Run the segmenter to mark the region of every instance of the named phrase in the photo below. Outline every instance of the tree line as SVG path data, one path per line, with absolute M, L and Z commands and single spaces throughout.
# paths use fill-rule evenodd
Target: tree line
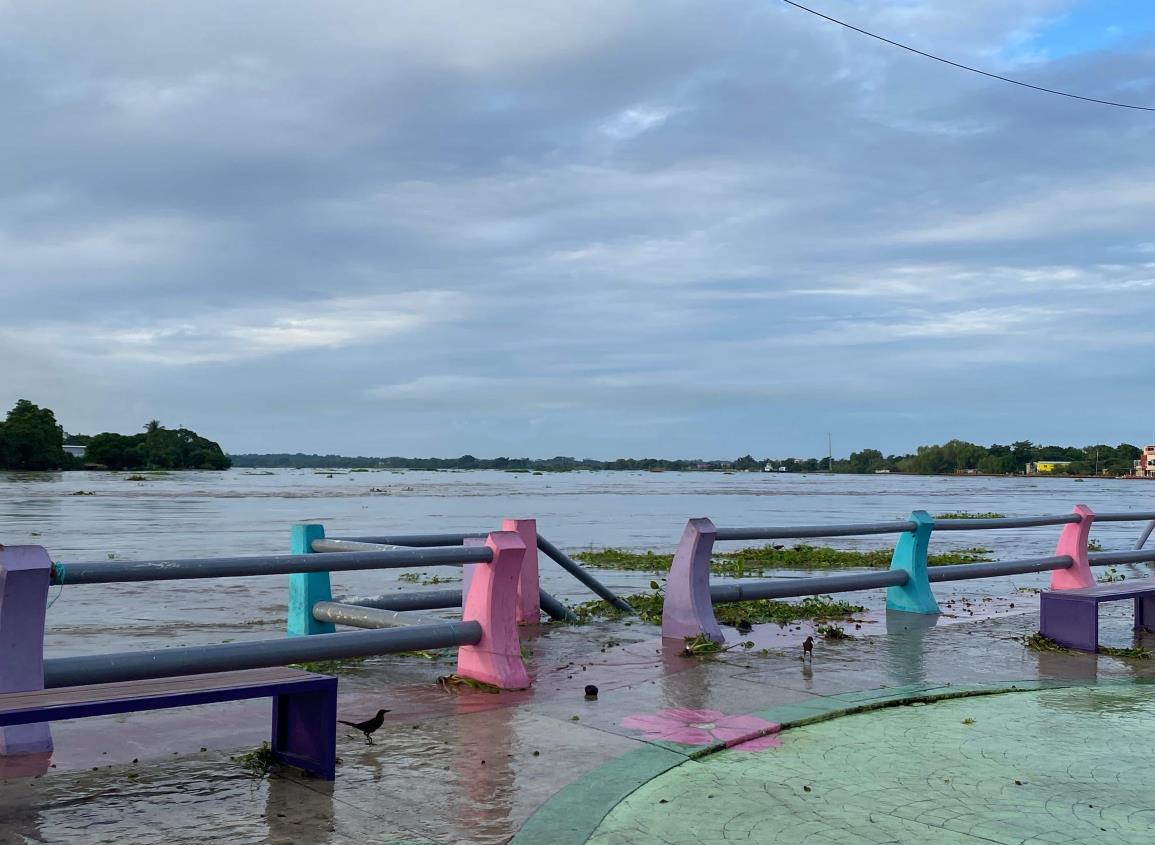
M 511 471 L 631 470 L 668 471 L 719 470 L 759 471 L 765 466 L 790 472 L 827 472 L 857 474 L 888 472 L 916 474 L 949 474 L 971 472 L 993 475 L 1023 473 L 1028 463 L 1047 460 L 1070 461 L 1057 472 L 1078 475 L 1128 475 L 1140 453 L 1139 447 L 1126 443 L 1113 446 L 1102 444 L 1083 447 L 1038 445 L 1028 441 L 986 446 L 953 439 L 945 444 L 921 446 L 912 454 L 886 455 L 876 449 L 864 449 L 844 459 L 814 458 L 755 458 L 750 454 L 731 460 L 625 458 L 607 461 L 560 456 L 543 459 L 500 457 L 485 460 L 468 454 L 457 458 L 369 457 L 289 453 L 232 455 L 233 465 L 256 468 L 290 467 L 295 468 L 375 468 L 433 470 L 466 469 L 493 469 Z
M 139 434 L 125 435 L 108 432 L 95 435 L 68 435 L 58 423 L 52 410 L 21 398 L 0 424 L 0 470 L 54 470 L 98 467 L 113 470 L 181 469 L 229 469 L 231 461 L 218 444 L 186 428 L 167 429 L 155 420 L 150 421 Z M 85 446 L 83 458 L 69 454 L 64 448 L 66 444 Z

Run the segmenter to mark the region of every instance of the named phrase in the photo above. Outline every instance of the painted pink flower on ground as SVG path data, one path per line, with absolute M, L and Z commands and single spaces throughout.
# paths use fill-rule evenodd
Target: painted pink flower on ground
M 774 735 L 781 728 L 778 724 L 750 715 L 727 716 L 719 711 L 708 709 L 698 710 L 668 707 L 653 714 L 639 714 L 626 717 L 621 723 L 623 727 L 641 731 L 645 740 L 661 740 L 690 745 L 708 745 L 721 741 L 728 747 L 741 751 L 757 751 L 781 745 L 781 739 Z

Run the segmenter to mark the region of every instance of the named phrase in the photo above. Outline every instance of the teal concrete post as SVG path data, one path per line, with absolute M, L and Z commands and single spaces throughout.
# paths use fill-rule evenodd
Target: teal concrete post
M 887 593 L 887 610 L 926 614 L 939 614 L 940 610 L 930 587 L 927 558 L 929 542 L 935 520 L 925 511 L 918 510 L 911 513 L 910 520 L 916 524 L 916 530 L 902 534 L 894 551 L 890 568 L 904 570 L 909 575 L 906 585 L 889 587 Z
M 307 572 L 290 574 L 287 628 L 289 637 L 336 632 L 332 622 L 319 622 L 313 618 L 312 609 L 316 602 L 332 600 L 329 572 Z M 292 526 L 291 554 L 312 554 L 312 541 L 325 537 L 324 526 L 319 524 L 297 524 Z

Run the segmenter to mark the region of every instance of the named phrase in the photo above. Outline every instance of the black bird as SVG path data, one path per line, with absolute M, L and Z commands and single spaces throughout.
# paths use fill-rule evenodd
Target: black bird
M 813 645 L 813 638 L 809 635 L 803 643 L 803 660 L 812 659 Z
M 356 723 L 343 720 L 338 720 L 339 723 L 349 726 L 364 733 L 367 744 L 374 744 L 371 735 L 381 727 L 383 723 L 385 714 L 392 711 L 381 709 L 377 713 L 373 718 L 365 721 Z
M 735 626 L 738 633 L 743 634 L 749 634 L 752 630 L 752 623 L 748 620 L 742 619 Z

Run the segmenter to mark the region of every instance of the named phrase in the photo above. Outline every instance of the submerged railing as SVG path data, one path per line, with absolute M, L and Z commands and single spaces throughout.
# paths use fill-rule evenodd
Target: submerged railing
M 827 594 L 887 588 L 887 609 L 922 614 L 940 613 L 930 585 L 934 583 L 1051 571 L 1051 589 L 1071 589 L 1090 586 L 1096 583 L 1089 567 L 1155 562 L 1155 550 L 1141 550 L 1155 523 L 1155 512 L 1106 513 L 1096 516 L 1087 506 L 1077 505 L 1072 514 L 984 519 L 934 519 L 925 511 L 913 511 L 909 520 L 876 523 L 748 528 L 717 528 L 708 518 L 689 519 L 674 557 L 665 591 L 662 628 L 663 637 L 689 637 L 703 635 L 718 643 L 726 641 L 713 612 L 713 604 Z M 722 584 L 710 584 L 710 564 L 715 542 L 862 536 L 894 534 L 900 535 L 888 571 Z M 1044 526 L 1063 526 L 1054 555 L 1038 558 L 929 567 L 927 562 L 929 543 L 933 531 L 997 530 Z M 1088 549 L 1090 528 L 1094 522 L 1150 521 L 1134 551 L 1092 553 Z

